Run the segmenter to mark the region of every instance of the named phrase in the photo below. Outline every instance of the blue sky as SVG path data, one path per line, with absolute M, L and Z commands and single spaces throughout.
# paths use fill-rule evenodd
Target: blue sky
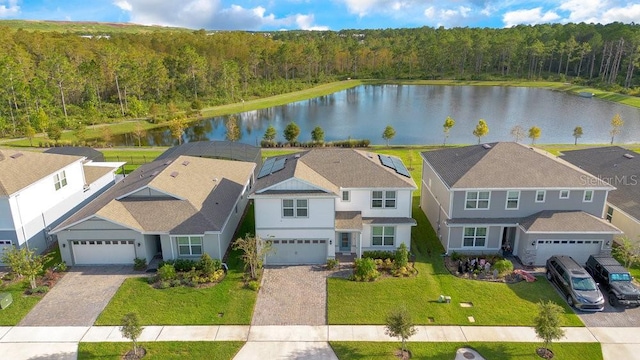
M 523 24 L 582 22 L 607 24 L 613 22 L 640 23 L 640 0 L 544 0 L 540 1 L 514 0 L 499 1 L 493 0 L 355 0 L 195 0 L 0 0 L 0 19 L 58 20 L 124 22 L 150 25 L 178 26 L 196 29 L 225 30 L 249 30 L 262 31 L 303 29 L 308 30 L 325 30 L 395 28 L 428 26 L 433 27 L 485 27 L 500 28 Z

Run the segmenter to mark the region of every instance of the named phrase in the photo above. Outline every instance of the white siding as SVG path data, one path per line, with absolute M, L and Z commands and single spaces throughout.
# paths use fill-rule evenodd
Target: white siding
M 335 219 L 334 198 L 325 198 L 309 197 L 307 198 L 298 196 L 296 197 L 283 197 L 287 198 L 308 199 L 308 217 L 304 218 L 284 218 L 282 215 L 282 198 L 259 198 L 255 199 L 256 231 L 273 228 L 277 229 L 326 228 L 334 229 L 335 225 Z
M 294 178 L 288 180 L 278 184 L 269 189 L 272 190 L 313 190 L 317 192 L 318 188 L 309 184 Z
M 413 190 L 409 189 L 398 190 L 394 189 L 344 189 L 350 191 L 350 201 L 342 201 L 341 197 L 335 200 L 336 204 L 336 211 L 361 211 L 363 217 L 411 217 L 411 208 L 412 194 Z M 383 191 L 387 190 L 396 191 L 396 208 L 372 208 L 371 205 L 372 190 Z

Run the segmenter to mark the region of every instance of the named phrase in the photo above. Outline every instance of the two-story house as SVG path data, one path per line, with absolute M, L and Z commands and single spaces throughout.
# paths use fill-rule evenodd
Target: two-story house
M 554 254 L 570 255 L 580 262 L 585 262 L 589 255 L 610 252 L 613 236 L 620 234 L 619 230 L 603 219 L 608 192 L 615 188 L 602 180 L 545 152 L 512 142 L 502 142 L 422 152 L 423 166 L 421 198 L 420 204 L 446 251 L 475 254 L 504 252 L 519 257 L 522 263 L 529 265 L 544 265 L 547 259 Z
M 417 222 L 411 217 L 412 193 L 417 187 L 400 158 L 358 150 L 333 148 L 335 149 L 315 149 L 295 154 L 270 158 L 265 161 L 259 173 L 254 190 L 250 197 L 254 199 L 256 235 L 271 242 L 274 251 L 267 256 L 266 263 L 273 265 L 300 264 L 319 264 L 339 254 L 361 256 L 364 250 L 394 250 L 403 242 L 410 248 L 411 228 Z
M 39 253 L 47 249 L 54 241 L 49 231 L 73 211 L 115 182 L 115 170 L 124 163 L 87 162 L 85 157 L 3 149 L 0 153 L 0 251 L 8 246 L 28 247 L 35 250 Z

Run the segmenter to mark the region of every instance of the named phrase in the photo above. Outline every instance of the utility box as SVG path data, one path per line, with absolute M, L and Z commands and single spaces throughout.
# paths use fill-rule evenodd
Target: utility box
M 0 293 L 0 309 L 6 309 L 12 302 L 13 301 L 11 293 L 6 292 L 4 293 Z

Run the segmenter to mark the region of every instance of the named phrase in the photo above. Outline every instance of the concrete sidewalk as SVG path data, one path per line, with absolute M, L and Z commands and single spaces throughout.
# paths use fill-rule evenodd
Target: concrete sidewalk
M 279 353 L 273 358 L 279 358 L 282 353 L 292 355 L 299 354 L 316 355 L 304 358 L 335 359 L 328 344 L 329 341 L 398 341 L 384 334 L 384 326 L 367 326 L 332 325 L 328 326 L 146 326 L 139 339 L 140 342 L 163 341 L 247 341 L 235 359 L 251 359 L 262 353 L 253 351 L 265 346 Z M 16 327 L 0 327 L 0 353 L 11 359 L 27 359 L 36 356 L 37 349 L 41 349 L 43 358 L 75 359 L 78 342 L 123 342 L 130 341 L 122 337 L 117 326 L 26 327 L 17 325 Z M 418 332 L 410 338 L 410 342 L 540 342 L 531 327 L 458 326 L 417 326 Z M 565 327 L 566 337 L 557 342 L 601 342 L 604 359 L 632 359 L 640 352 L 640 327 L 628 328 L 599 328 Z M 29 343 L 28 354 L 24 348 L 24 343 Z

